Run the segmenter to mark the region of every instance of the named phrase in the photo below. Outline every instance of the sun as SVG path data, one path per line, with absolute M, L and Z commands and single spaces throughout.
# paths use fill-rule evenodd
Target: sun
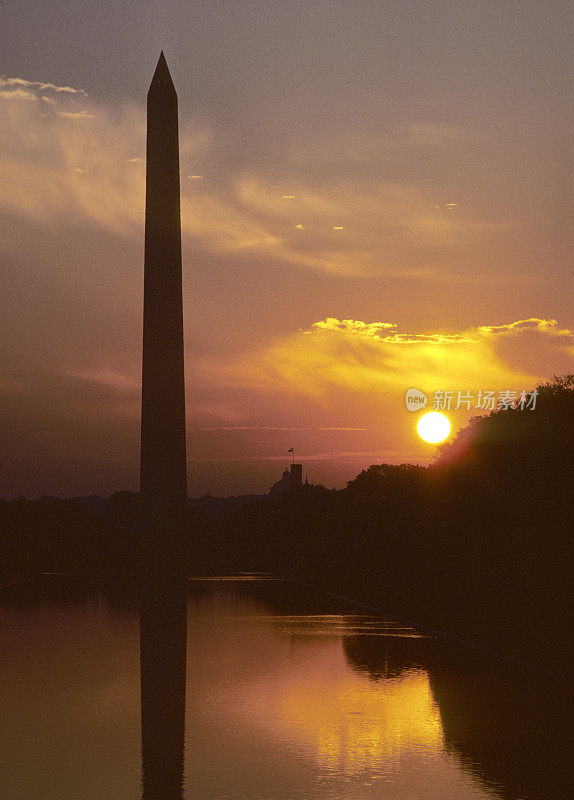
M 441 442 L 448 437 L 451 429 L 450 421 L 444 414 L 437 412 L 428 412 L 421 416 L 417 425 L 417 430 L 420 437 L 424 440 L 430 443 L 437 443 Z

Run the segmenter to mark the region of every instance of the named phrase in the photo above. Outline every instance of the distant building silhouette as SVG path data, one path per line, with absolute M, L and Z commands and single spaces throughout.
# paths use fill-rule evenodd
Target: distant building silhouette
M 291 463 L 290 470 L 285 469 L 280 480 L 273 484 L 268 494 L 272 500 L 279 500 L 285 492 L 294 489 L 301 488 L 302 484 L 302 464 Z
M 178 120 L 177 95 L 162 51 L 147 95 L 147 134 L 143 348 L 140 489 L 144 519 L 143 554 L 146 567 L 173 569 L 181 565 L 186 531 L 187 501 L 183 325 Z
M 302 464 L 296 463 L 291 463 L 291 488 L 294 489 L 302 487 Z

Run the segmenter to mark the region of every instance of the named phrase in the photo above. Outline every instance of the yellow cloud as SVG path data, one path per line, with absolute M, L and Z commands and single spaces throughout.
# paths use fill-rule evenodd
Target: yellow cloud
M 324 330 L 339 331 L 343 331 L 369 337 L 378 336 L 382 330 L 392 329 L 397 327 L 395 323 L 383 322 L 378 322 L 368 323 L 356 320 L 340 320 L 330 317 L 312 324 L 311 330 L 306 333 L 311 333 Z
M 330 403 L 337 397 L 342 404 L 343 393 L 385 397 L 403 395 L 406 389 L 413 386 L 428 392 L 461 389 L 483 390 L 522 389 L 531 387 L 541 378 L 557 370 L 557 357 L 566 358 L 574 352 L 574 332 L 567 330 L 559 331 L 554 320 L 530 319 L 499 326 L 482 326 L 455 333 L 431 332 L 410 333 L 397 332 L 395 323 L 328 319 L 313 324 L 310 330 L 298 332 L 244 357 L 233 364 L 211 364 L 206 367 L 219 381 L 280 393 L 297 392 Z M 537 347 L 537 356 L 547 355 L 547 371 L 543 376 L 526 370 L 520 365 L 532 358 L 530 338 L 525 338 L 534 327 L 541 335 Z M 523 349 L 509 354 L 504 347 L 504 340 L 510 330 L 517 337 L 524 336 Z M 562 349 L 557 353 L 556 342 Z
M 515 335 L 525 331 L 543 331 L 560 335 L 562 334 L 571 335 L 571 332 L 567 330 L 560 332 L 556 331 L 557 321 L 552 319 L 548 320 L 535 317 L 517 321 L 509 324 L 496 326 L 480 326 L 477 330 L 482 335 L 493 335 L 508 334 Z

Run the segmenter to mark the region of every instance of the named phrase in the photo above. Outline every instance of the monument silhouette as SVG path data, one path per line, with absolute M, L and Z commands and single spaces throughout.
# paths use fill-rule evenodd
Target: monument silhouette
M 144 567 L 156 570 L 173 570 L 182 566 L 186 532 L 187 504 L 182 276 L 178 124 L 177 94 L 162 50 L 147 96 L 147 133 L 144 290 L 140 490 L 143 512 L 142 551 Z
M 146 800 L 181 800 L 183 790 L 186 660 L 186 591 L 182 572 L 185 568 L 185 543 L 187 524 L 187 499 L 182 281 L 178 124 L 177 95 L 162 51 L 147 96 L 146 198 L 140 492 L 142 504 L 142 580 L 140 606 L 141 718 L 142 728 L 142 797 Z

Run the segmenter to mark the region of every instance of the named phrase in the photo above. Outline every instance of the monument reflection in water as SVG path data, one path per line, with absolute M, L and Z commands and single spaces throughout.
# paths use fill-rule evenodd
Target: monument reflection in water
M 183 791 L 183 779 L 185 736 L 186 646 L 187 638 L 187 601 L 186 588 L 183 581 L 163 581 L 159 579 L 143 585 L 140 606 L 141 727 L 142 731 L 142 770 L 143 800 L 181 800 Z

